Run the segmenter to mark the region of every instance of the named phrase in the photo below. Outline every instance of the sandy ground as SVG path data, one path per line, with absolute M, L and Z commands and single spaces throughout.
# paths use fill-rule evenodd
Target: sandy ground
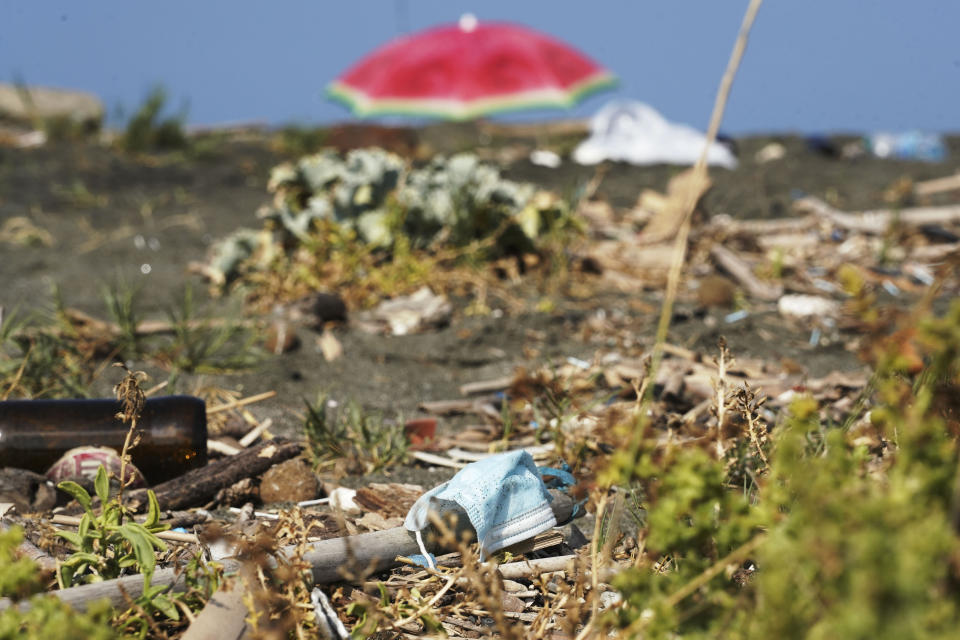
M 211 242 L 239 226 L 258 226 L 254 211 L 268 200 L 266 185 L 269 169 L 283 158 L 261 140 L 225 142 L 205 158 L 186 160 L 169 157 L 131 157 L 93 144 L 62 144 L 28 150 L 0 148 L 0 226 L 12 217 L 25 216 L 52 235 L 52 246 L 35 248 L 0 243 L 0 306 L 25 310 L 50 309 L 52 284 L 58 285 L 65 304 L 106 318 L 101 286 L 120 280 L 141 286 L 142 309 L 146 317 L 162 318 L 188 281 L 199 292 L 206 290 L 200 277 L 186 273 L 189 262 L 203 260 Z M 347 357 L 326 363 L 315 346 L 316 334 L 305 334 L 300 350 L 265 358 L 256 370 L 227 376 L 184 377 L 178 383 L 185 392 L 199 384 L 216 384 L 250 394 L 275 389 L 278 397 L 253 408 L 259 418 L 272 417 L 282 431 L 296 431 L 301 403 L 323 390 L 340 399 L 355 399 L 367 407 L 413 415 L 421 401 L 457 398 L 459 384 L 511 374 L 518 366 L 575 358 L 591 359 L 601 345 L 584 338 L 583 323 L 599 311 L 615 319 L 642 344 L 652 341 L 660 293 L 637 295 L 600 294 L 587 300 L 565 300 L 551 313 L 528 312 L 500 317 L 466 317 L 458 310 L 449 328 L 407 337 L 376 336 L 348 328 L 337 331 Z M 761 137 L 738 140 L 742 166 L 734 171 L 713 171 L 715 186 L 705 201 L 709 214 L 726 213 L 738 218 L 790 216 L 790 203 L 799 193 L 813 194 L 847 210 L 884 206 L 882 191 L 904 176 L 917 180 L 945 176 L 960 169 L 960 138 L 951 138 L 952 160 L 939 164 L 830 158 L 810 150 L 796 137 L 779 138 L 788 151 L 784 159 L 766 164 L 753 162 L 754 153 L 773 138 Z M 723 311 L 698 311 L 692 301 L 680 301 L 670 340 L 695 349 L 712 350 L 723 333 L 735 355 L 797 360 L 813 375 L 859 367 L 858 361 L 839 344 L 810 347 L 807 332 L 784 323 L 776 314 L 756 314 L 737 324 L 723 324 Z M 677 168 L 610 165 L 597 193 L 616 207 L 630 207 L 643 187 L 662 190 Z M 566 162 L 558 169 L 538 168 L 522 158 L 505 167 L 507 177 L 532 181 L 567 195 L 590 180 L 595 171 Z M 211 316 L 235 312 L 226 299 L 209 303 Z M 436 150 L 444 150 L 445 136 L 429 130 L 424 136 Z M 102 377 L 93 390 L 105 395 L 115 380 Z M 535 363 L 524 358 L 524 347 L 538 351 Z M 145 367 L 155 378 L 164 379 L 163 371 Z M 507 142 L 532 145 L 530 139 Z

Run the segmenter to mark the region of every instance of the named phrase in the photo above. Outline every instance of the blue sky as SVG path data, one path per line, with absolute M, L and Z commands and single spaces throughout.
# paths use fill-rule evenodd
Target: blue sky
M 110 110 L 134 108 L 153 85 L 164 84 L 176 107 L 186 103 L 191 123 L 262 120 L 274 123 L 317 123 L 350 120 L 348 111 L 324 98 L 323 87 L 362 55 L 400 33 L 456 20 L 464 12 L 474 12 L 480 19 L 517 21 L 554 35 L 574 45 L 615 72 L 621 80 L 616 92 L 595 96 L 571 112 L 538 113 L 536 117 L 586 116 L 612 97 L 634 98 L 650 103 L 670 119 L 706 128 L 714 95 L 746 5 L 746 0 L 577 0 L 490 0 L 467 2 L 456 0 L 276 0 L 270 3 L 217 0 L 169 0 L 160 4 L 133 0 L 4 0 L 0 5 L 0 80 L 85 89 L 100 95 Z M 767 0 L 760 12 L 722 127 L 729 133 L 784 131 L 823 132 L 919 129 L 960 132 L 960 3 L 952 0 Z

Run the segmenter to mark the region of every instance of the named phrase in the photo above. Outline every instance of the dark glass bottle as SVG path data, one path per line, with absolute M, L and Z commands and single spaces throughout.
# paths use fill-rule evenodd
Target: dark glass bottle
M 0 402 L 0 467 L 16 467 L 43 473 L 70 449 L 83 446 L 106 446 L 121 451 L 129 426 L 116 417 L 121 408 L 119 401 L 95 399 L 70 399 L 66 400 L 19 400 Z M 191 396 L 169 396 L 147 399 L 137 424 L 141 436 L 139 444 L 131 451 L 132 462 L 143 474 L 150 484 L 162 482 L 207 463 L 207 435 L 205 401 Z

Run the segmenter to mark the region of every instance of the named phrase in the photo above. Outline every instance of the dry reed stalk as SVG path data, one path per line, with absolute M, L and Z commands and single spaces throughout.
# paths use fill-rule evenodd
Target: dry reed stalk
M 718 90 L 709 125 L 704 148 L 694 168 L 684 202 L 682 221 L 676 236 L 673 255 L 669 271 L 666 291 L 657 328 L 656 338 L 652 353 L 651 376 L 655 377 L 661 361 L 678 289 L 682 268 L 685 262 L 689 235 L 698 191 L 696 187 L 706 181 L 707 167 L 707 153 L 710 146 L 716 139 L 735 76 L 743 56 L 751 29 L 762 0 L 751 0 L 745 14 L 732 52 Z M 649 385 L 648 394 L 652 391 L 653 385 Z
M 118 500 L 122 505 L 123 489 L 133 482 L 134 478 L 127 479 L 126 474 L 127 467 L 130 462 L 130 450 L 139 443 L 139 434 L 137 430 L 137 423 L 145 403 L 145 395 L 140 386 L 140 381 L 146 379 L 147 375 L 141 371 L 132 372 L 122 363 L 117 363 L 113 366 L 119 366 L 125 370 L 125 378 L 113 388 L 118 400 L 121 404 L 121 411 L 116 417 L 129 425 L 120 457 L 121 464 L 119 477 Z

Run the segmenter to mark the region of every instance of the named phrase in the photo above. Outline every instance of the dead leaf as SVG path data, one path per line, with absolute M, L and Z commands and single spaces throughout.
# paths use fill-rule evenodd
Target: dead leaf
M 266 447 L 260 451 L 257 455 L 262 458 L 269 458 L 274 456 L 277 449 L 276 445 L 271 444 Z
M 696 205 L 711 186 L 711 180 L 705 175 L 699 175 L 691 168 L 672 177 L 668 184 L 666 197 L 661 200 L 655 198 L 648 194 L 644 201 L 645 206 L 657 207 L 651 220 L 644 228 L 639 240 L 640 244 L 657 244 L 670 241 L 677 233 L 687 208 L 691 201 Z
M 392 517 L 386 518 L 378 513 L 372 511 L 366 513 L 360 518 L 355 521 L 355 524 L 370 531 L 377 531 L 395 528 L 403 525 L 403 519 L 399 517 Z

